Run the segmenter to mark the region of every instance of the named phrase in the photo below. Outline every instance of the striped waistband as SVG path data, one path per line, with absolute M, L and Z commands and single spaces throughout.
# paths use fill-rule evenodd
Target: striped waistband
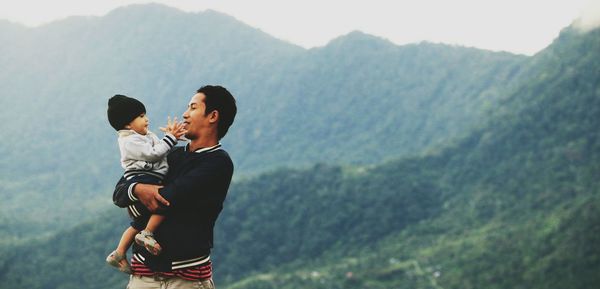
M 206 255 L 208 256 L 203 256 L 185 260 L 174 261 L 171 263 L 172 269 L 173 270 L 192 267 L 197 266 L 202 266 L 206 265 L 210 263 L 210 255 Z M 141 254 L 137 253 L 138 254 L 133 254 L 132 258 L 141 263 L 144 263 L 145 259 Z
M 144 277 L 149 277 L 159 281 L 165 281 L 171 278 L 179 278 L 184 279 L 190 281 L 201 281 L 210 280 L 212 277 L 212 264 L 209 260 L 205 265 L 188 267 L 179 269 L 173 270 L 169 272 L 155 272 L 153 271 L 143 263 L 139 262 L 133 257 L 131 261 L 132 274 L 133 276 Z

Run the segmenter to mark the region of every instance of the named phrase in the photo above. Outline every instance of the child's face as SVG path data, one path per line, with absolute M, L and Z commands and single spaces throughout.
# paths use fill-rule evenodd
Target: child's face
M 148 129 L 149 121 L 145 114 L 143 113 L 137 117 L 130 123 L 126 126 L 126 128 L 133 130 L 137 133 L 142 135 L 146 135 L 148 133 Z

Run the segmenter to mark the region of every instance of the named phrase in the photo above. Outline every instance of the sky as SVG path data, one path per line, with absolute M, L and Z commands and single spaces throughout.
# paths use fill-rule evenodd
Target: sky
M 55 0 L 49 1 L 17 0 L 0 0 L 0 18 L 34 27 L 75 15 L 101 16 L 118 7 L 139 3 L 157 2 L 189 12 L 199 12 L 210 9 L 230 15 L 247 24 L 280 39 L 308 48 L 326 45 L 332 39 L 356 30 L 387 39 L 399 45 L 424 41 L 481 48 L 490 50 L 532 55 L 546 47 L 557 37 L 561 30 L 577 20 L 584 27 L 600 24 L 600 0 L 374 0 L 364 1 L 342 0 L 164 0 L 149 1 L 129 0 Z

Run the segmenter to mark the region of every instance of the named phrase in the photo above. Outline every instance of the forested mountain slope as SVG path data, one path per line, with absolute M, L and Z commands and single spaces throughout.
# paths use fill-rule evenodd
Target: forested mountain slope
M 526 69 L 532 78 L 515 88 L 492 114 L 469 134 L 433 151 L 372 166 L 315 165 L 305 169 L 284 169 L 238 181 L 233 184 L 217 227 L 214 255 L 217 282 L 225 288 L 588 288 L 599 285 L 600 252 L 599 243 L 600 195 L 597 177 L 600 172 L 600 148 L 598 124 L 600 120 L 600 29 L 582 34 L 568 27 L 549 48 L 534 57 Z M 6 288 L 67 288 L 71 287 L 104 288 L 122 287 L 127 278 L 103 266 L 103 257 L 114 245 L 124 221 L 116 209 L 90 222 L 46 240 L 15 247 L 2 254 L 2 286 Z M 44 273 L 32 277 L 26 273 L 41 267 Z M 72 271 L 61 265 L 68 259 Z
M 238 99 L 239 114 L 224 143 L 236 163 L 236 177 L 252 175 L 282 167 L 306 167 L 316 162 L 347 164 L 370 164 L 422 152 L 466 132 L 477 123 L 505 96 L 502 92 L 521 79 L 521 67 L 528 57 L 429 43 L 398 46 L 379 38 L 357 32 L 342 36 L 323 47 L 308 50 L 279 40 L 218 12 L 187 13 L 157 4 L 129 6 L 115 10 L 102 17 L 73 17 L 32 29 L 0 21 L 0 51 L 0 108 L 0 123 L 8 139 L 0 145 L 0 198 L 0 218 L 5 220 L 3 234 L 25 238 L 33 232 L 51 232 L 77 223 L 110 206 L 110 190 L 121 172 L 115 133 L 106 120 L 107 99 L 118 92 L 136 97 L 145 102 L 154 132 L 166 121 L 167 115 L 180 116 L 193 92 L 204 83 L 221 84 L 229 88 Z

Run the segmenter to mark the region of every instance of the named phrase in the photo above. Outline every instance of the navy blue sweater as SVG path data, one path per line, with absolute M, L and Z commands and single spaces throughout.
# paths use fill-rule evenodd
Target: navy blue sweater
M 161 208 L 161 214 L 167 216 L 155 233 L 155 237 L 163 249 L 159 256 L 153 256 L 143 248 L 134 244 L 133 249 L 134 257 L 145 264 L 155 272 L 168 272 L 176 269 L 194 266 L 200 262 L 205 261 L 213 245 L 213 230 L 215 222 L 222 208 L 231 180 L 233 172 L 233 164 L 227 152 L 221 149 L 220 144 L 213 147 L 198 150 L 194 152 L 187 151 L 186 147 L 176 147 L 168 156 L 169 170 L 164 180 L 164 187 L 158 191 L 162 196 L 170 202 L 170 206 Z M 117 184 L 113 196 L 113 202 L 120 207 L 126 207 L 138 201 L 133 192 L 135 183 L 122 177 Z

